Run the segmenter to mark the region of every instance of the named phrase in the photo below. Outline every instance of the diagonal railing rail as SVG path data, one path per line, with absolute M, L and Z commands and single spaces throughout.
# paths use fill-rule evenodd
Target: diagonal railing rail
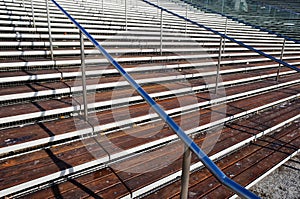
M 80 30 L 81 34 L 84 34 L 107 59 L 118 71 L 128 82 L 143 98 L 153 109 L 170 127 L 178 136 L 190 150 L 194 152 L 200 160 L 217 179 L 223 184 L 240 196 L 244 198 L 260 198 L 254 194 L 228 177 L 220 170 L 217 166 L 202 150 L 176 123 L 148 94 L 124 69 L 88 32 L 59 4 L 55 0 L 51 0 L 59 10 L 61 10 L 72 22 Z M 167 11 L 167 10 L 151 3 L 147 1 L 150 5 L 156 6 L 162 10 Z M 284 65 L 286 63 L 281 63 Z

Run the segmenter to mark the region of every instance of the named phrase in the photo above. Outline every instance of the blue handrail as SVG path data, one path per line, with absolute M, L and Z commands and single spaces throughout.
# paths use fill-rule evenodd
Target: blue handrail
M 257 49 L 244 43 L 226 35 L 204 25 L 198 23 L 192 20 L 173 12 L 167 9 L 157 5 L 147 0 L 141 0 L 150 5 L 168 13 L 182 19 L 195 25 L 201 28 L 203 28 L 213 33 L 240 45 L 240 46 L 244 47 L 261 55 L 267 58 L 289 68 L 298 72 L 300 72 L 300 69 L 281 60 L 276 58 Z
M 259 197 L 226 176 L 217 166 L 201 149 L 175 122 L 149 95 L 121 66 L 97 41 L 65 10 L 54 0 L 50 0 L 77 26 L 77 27 L 95 46 L 108 60 L 120 73 L 129 83 L 143 98 L 155 111 L 173 130 L 178 136 L 185 144 L 192 151 L 198 156 L 200 160 L 217 179 L 223 184 L 228 187 L 233 191 L 240 196 L 244 198 L 252 199 L 259 198 Z

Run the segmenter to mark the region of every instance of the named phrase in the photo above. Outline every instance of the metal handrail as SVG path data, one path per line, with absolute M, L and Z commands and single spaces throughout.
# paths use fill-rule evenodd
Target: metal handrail
M 149 0 L 140 0 L 150 5 L 168 13 L 179 18 L 180 18 L 197 26 L 218 35 L 224 39 L 227 39 L 239 45 L 257 53 L 269 59 L 289 68 L 298 72 L 300 72 L 300 69 L 283 61 L 272 56 L 257 49 L 253 47 L 226 35 L 204 25 L 198 23 L 192 20 L 178 14 L 160 6 L 148 1 Z
M 65 10 L 54 0 L 51 0 L 75 25 L 95 46 L 119 72 L 128 82 L 154 110 L 160 117 L 163 120 L 167 123 L 184 143 L 187 147 L 197 155 L 200 160 L 207 168 L 219 181 L 241 197 L 251 199 L 260 198 L 254 194 L 228 177 L 220 170 L 217 166 L 202 150 L 176 123 L 148 94 L 124 69 L 89 33 Z

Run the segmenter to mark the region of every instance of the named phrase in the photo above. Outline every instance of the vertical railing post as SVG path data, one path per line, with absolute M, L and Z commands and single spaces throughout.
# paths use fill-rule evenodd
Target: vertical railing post
M 22 0 L 23 9 L 24 7 L 25 9 L 25 5 L 24 0 Z
M 35 19 L 35 15 L 33 3 L 33 0 L 31 0 L 31 5 L 32 17 L 33 23 L 33 27 L 36 28 Z
M 157 9 L 157 18 L 159 15 L 159 9 Z M 157 0 L 157 6 L 159 6 L 159 0 Z
M 80 30 L 79 35 L 80 33 L 80 48 L 81 60 L 81 64 L 82 82 L 82 89 L 83 95 L 84 113 L 84 117 L 85 121 L 88 121 L 88 115 L 87 98 L 86 80 L 85 61 L 84 43 L 84 39 L 83 34 Z
M 226 36 L 227 32 L 228 20 L 228 19 L 227 17 L 225 23 L 225 28 L 224 33 Z M 224 53 L 225 52 L 226 40 L 224 37 L 223 43 L 223 47 L 222 52 Z
M 102 0 L 102 15 L 104 15 L 104 0 Z
M 224 7 L 225 3 L 224 0 L 222 0 L 222 7 L 221 12 L 223 15 L 224 11 Z
M 216 78 L 215 93 L 217 93 L 219 81 L 220 69 L 221 62 L 222 48 L 222 43 L 223 39 L 221 36 L 220 38 L 219 52 L 218 57 L 217 71 Z
M 160 55 L 162 55 L 163 51 L 163 10 L 161 10 L 160 25 Z
M 285 49 L 286 40 L 284 37 L 283 45 L 281 51 L 280 59 L 282 62 L 283 58 L 283 57 Z M 279 81 L 280 70 L 281 68 L 281 64 L 279 63 L 277 72 L 276 81 Z
M 50 47 L 51 59 L 54 60 L 53 49 L 52 37 L 51 30 L 51 23 L 49 9 L 49 5 L 48 0 L 46 0 L 46 4 L 47 16 L 48 27 L 49 41 Z
M 125 0 L 125 29 L 127 32 L 127 0 Z
M 184 17 L 188 18 L 188 3 L 186 6 L 186 16 Z M 187 34 L 187 21 L 185 19 L 185 34 Z
M 189 178 L 190 172 L 191 154 L 192 154 L 190 149 L 185 145 L 183 157 L 182 167 L 181 184 L 181 189 L 180 198 L 182 199 L 186 199 L 188 198 L 188 194 Z

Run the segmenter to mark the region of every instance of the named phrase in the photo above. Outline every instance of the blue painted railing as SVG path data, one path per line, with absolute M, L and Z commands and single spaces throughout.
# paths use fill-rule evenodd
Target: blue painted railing
M 217 166 L 201 149 L 175 122 L 149 95 L 122 67 L 98 42 L 64 9 L 54 0 L 51 0 L 76 26 L 95 46 L 108 60 L 130 84 L 143 98 L 155 111 L 173 130 L 178 136 L 185 144 L 192 151 L 197 155 L 200 160 L 215 177 L 223 184 L 240 196 L 244 198 L 253 199 L 260 198 L 245 188 L 226 176 Z M 159 7 L 157 7 L 166 11 L 166 9 Z M 154 6 L 156 5 L 147 2 Z M 281 63 L 284 65 L 286 63 Z M 191 20 L 187 20 L 191 22 Z

